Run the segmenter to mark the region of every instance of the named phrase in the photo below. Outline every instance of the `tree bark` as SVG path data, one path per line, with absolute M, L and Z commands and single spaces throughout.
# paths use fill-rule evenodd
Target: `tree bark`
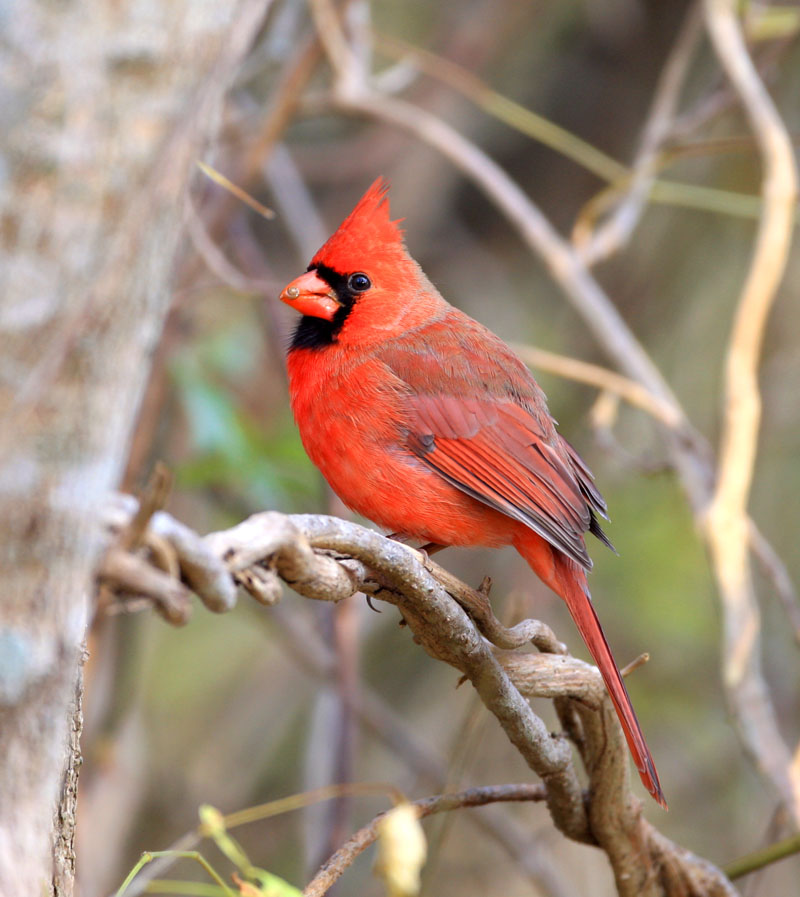
M 170 299 L 169 279 L 184 212 L 183 196 L 195 161 L 217 123 L 221 100 L 269 5 L 266 0 L 210 5 L 194 0 L 155 4 L 106 0 L 54 4 L 31 0 L 3 19 L 3 45 L 0 171 L 4 202 L 0 240 L 0 560 L 3 586 L 0 628 L 0 894 L 71 894 L 74 875 L 72 844 L 80 733 L 80 661 L 98 545 L 98 507 L 120 477 L 135 416 Z

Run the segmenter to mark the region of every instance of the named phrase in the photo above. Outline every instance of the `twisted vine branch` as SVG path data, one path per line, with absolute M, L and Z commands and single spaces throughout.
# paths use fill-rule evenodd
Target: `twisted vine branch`
M 543 780 L 545 800 L 557 829 L 573 840 L 602 847 L 609 857 L 621 896 L 734 895 L 733 889 L 718 869 L 667 840 L 643 818 L 641 802 L 630 791 L 629 766 L 624 740 L 597 669 L 573 658 L 545 625 L 531 619 L 506 629 L 494 616 L 485 593 L 470 588 L 416 550 L 356 524 L 321 515 L 284 515 L 274 512 L 257 513 L 233 528 L 202 537 L 161 510 L 151 515 L 144 531 L 135 498 L 119 494 L 108 503 L 103 521 L 109 544 L 97 577 L 121 605 L 147 599 L 172 622 L 186 622 L 190 589 L 214 612 L 232 609 L 237 583 L 266 606 L 279 601 L 284 581 L 305 598 L 339 601 L 360 592 L 395 605 L 417 641 L 431 656 L 449 663 L 470 680 L 482 700 L 531 769 Z M 550 734 L 527 700 L 533 696 L 555 698 L 589 776 L 588 791 L 582 791 L 565 737 Z M 496 649 L 518 648 L 528 642 L 535 644 L 543 654 L 502 653 Z M 133 520 L 141 532 L 138 549 L 125 536 Z

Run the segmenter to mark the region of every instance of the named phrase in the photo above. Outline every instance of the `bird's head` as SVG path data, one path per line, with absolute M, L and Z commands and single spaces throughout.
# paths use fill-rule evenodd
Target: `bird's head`
M 400 221 L 390 219 L 386 182 L 380 177 L 370 187 L 341 225 L 314 256 L 306 272 L 291 282 L 280 294 L 281 300 L 304 316 L 296 332 L 292 346 L 314 348 L 336 342 L 370 342 L 383 339 L 417 323 L 430 314 L 431 290 L 435 296 L 435 302 L 442 302 L 406 249 Z

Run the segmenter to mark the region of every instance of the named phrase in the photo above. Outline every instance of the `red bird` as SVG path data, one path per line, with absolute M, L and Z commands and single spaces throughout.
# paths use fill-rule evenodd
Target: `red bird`
M 388 530 L 440 546 L 514 546 L 544 583 L 563 598 L 603 677 L 645 788 L 666 809 L 656 769 L 625 687 L 590 600 L 586 574 L 592 565 L 583 538 L 587 530 L 610 546 L 597 520 L 607 509 L 590 472 L 575 450 L 557 433 L 543 393 L 524 364 L 499 337 L 445 301 L 407 251 L 399 222 L 390 220 L 386 184 L 379 178 L 312 260 L 308 270 L 285 288 L 279 298 L 302 314 L 289 350 L 288 365 L 292 409 L 307 453 L 345 504 Z

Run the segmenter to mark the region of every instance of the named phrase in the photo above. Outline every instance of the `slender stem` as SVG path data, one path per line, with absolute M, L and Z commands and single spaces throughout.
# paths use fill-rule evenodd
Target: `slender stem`
M 200 852 L 194 850 L 186 851 L 178 851 L 169 850 L 165 851 L 144 852 L 116 893 L 114 897 L 121 897 L 142 868 L 154 860 L 167 857 L 173 860 L 180 859 L 188 859 L 198 863 L 222 890 L 226 897 L 235 897 L 235 893 L 224 881 Z
M 790 837 L 740 858 L 728 865 L 724 871 L 729 879 L 734 880 L 758 870 L 800 852 L 800 834 L 796 834 Z
M 426 798 L 412 803 L 421 818 L 434 814 L 464 808 L 476 807 L 500 801 L 542 801 L 546 799 L 546 787 L 540 784 L 523 784 L 480 787 L 455 793 Z M 344 873 L 359 855 L 377 839 L 380 822 L 386 814 L 380 814 L 350 837 L 323 866 L 304 890 L 303 897 L 322 897 Z

